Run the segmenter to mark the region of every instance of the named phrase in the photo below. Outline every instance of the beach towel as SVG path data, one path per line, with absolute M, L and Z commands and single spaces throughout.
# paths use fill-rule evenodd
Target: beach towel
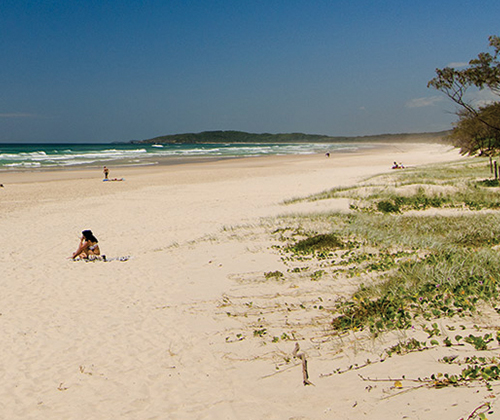
M 89 258 L 82 258 L 74 259 L 74 261 L 95 262 L 100 261 L 105 262 L 109 262 L 116 261 L 123 262 L 127 261 L 132 258 L 130 256 L 112 257 L 110 258 L 105 255 L 102 255 L 98 256 L 89 256 Z

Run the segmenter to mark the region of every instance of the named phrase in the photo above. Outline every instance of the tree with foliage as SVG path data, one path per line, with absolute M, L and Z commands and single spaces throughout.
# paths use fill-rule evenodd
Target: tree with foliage
M 471 154 L 499 148 L 500 144 L 497 139 L 500 135 L 500 113 L 496 102 L 491 105 L 479 107 L 466 99 L 465 95 L 470 88 L 488 89 L 496 95 L 500 95 L 500 36 L 489 36 L 489 46 L 494 49 L 494 53 L 479 53 L 478 57 L 469 61 L 469 66 L 460 70 L 449 67 L 442 69 L 436 69 L 437 76 L 428 82 L 427 86 L 439 90 L 454 102 L 462 108 L 458 113 L 459 121 L 456 125 L 451 136 L 453 143 L 461 148 L 463 152 Z
M 500 104 L 498 102 L 487 106 L 479 108 L 476 115 L 465 108 L 458 112 L 459 119 L 449 137 L 452 144 L 460 148 L 460 153 L 472 155 L 476 154 L 483 155 L 488 155 L 497 150 L 500 150 L 500 131 L 491 127 L 500 121 Z M 484 121 L 489 123 L 485 125 Z
M 472 87 L 476 87 L 480 89 L 488 88 L 495 94 L 500 95 L 500 63 L 499 59 L 500 51 L 500 37 L 496 36 L 489 36 L 489 45 L 494 48 L 494 54 L 486 53 L 480 53 L 476 59 L 470 60 L 469 67 L 459 70 L 449 67 L 442 69 L 436 69 L 437 76 L 428 82 L 428 87 L 432 87 L 444 93 L 454 102 L 460 106 L 475 114 L 477 113 L 477 109 L 469 102 L 464 97 L 468 89 Z

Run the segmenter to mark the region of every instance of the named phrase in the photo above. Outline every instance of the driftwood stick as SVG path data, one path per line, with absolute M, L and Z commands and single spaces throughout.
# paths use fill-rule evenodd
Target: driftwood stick
M 431 381 L 430 380 L 422 379 L 416 379 L 401 377 L 403 378 L 375 378 L 365 377 L 359 374 L 358 375 L 363 381 L 378 382 L 392 382 L 399 381 L 401 382 L 406 381 L 422 383 L 423 382 L 427 383 Z
M 427 387 L 429 385 L 427 384 L 422 384 L 420 385 L 414 386 L 407 389 L 401 391 L 395 394 L 386 396 L 381 399 L 384 400 L 402 395 L 403 394 L 419 389 L 423 387 Z
M 467 418 L 467 420 L 471 420 L 475 418 L 478 414 L 482 414 L 490 410 L 491 406 L 489 402 L 485 403 L 476 408 Z M 459 420 L 463 420 L 463 417 L 462 419 Z M 481 409 L 481 413 L 480 411 Z
M 309 381 L 309 379 L 307 367 L 307 361 L 304 353 L 300 353 L 299 355 L 298 351 L 300 350 L 300 347 L 298 343 L 296 343 L 292 355 L 294 358 L 298 358 L 300 359 L 302 363 L 303 381 L 304 386 L 309 385 L 314 385 L 313 383 Z

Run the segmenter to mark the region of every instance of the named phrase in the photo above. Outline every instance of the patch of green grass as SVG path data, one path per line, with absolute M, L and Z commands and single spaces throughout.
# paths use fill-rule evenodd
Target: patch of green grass
M 438 194 L 430 195 L 426 193 L 422 188 L 416 193 L 409 196 L 398 196 L 394 198 L 395 203 L 400 207 L 407 209 L 418 210 L 423 210 L 429 208 L 438 208 L 442 207 L 447 204 L 449 205 L 453 200 L 450 196 L 446 196 L 442 194 Z
M 273 271 L 264 273 L 265 278 L 267 279 L 282 280 L 284 277 L 284 275 L 281 271 L 277 270 L 275 271 Z
M 373 245 L 385 247 L 398 246 L 423 249 L 436 249 L 451 246 L 480 247 L 491 246 L 500 244 L 500 215 L 496 213 L 484 214 L 477 214 L 472 213 L 463 215 L 443 216 L 396 215 L 356 214 L 346 216 L 349 221 L 346 234 L 355 235 L 368 241 Z
M 335 234 L 331 233 L 329 234 L 321 234 L 317 235 L 301 240 L 300 240 L 290 247 L 290 250 L 297 253 L 313 253 L 317 251 L 331 250 L 341 248 L 343 247 L 343 243 Z
M 489 187 L 499 186 L 498 180 L 492 179 L 488 160 L 475 158 L 447 164 L 435 165 L 401 171 L 395 171 L 389 175 L 382 175 L 371 178 L 368 183 L 354 187 L 343 187 L 330 190 L 301 199 L 295 199 L 289 202 L 308 201 L 313 201 L 338 198 L 349 198 L 360 201 L 356 204 L 351 204 L 351 208 L 365 211 L 374 210 L 385 213 L 396 213 L 411 210 L 424 210 L 430 208 L 452 207 L 457 208 L 465 207 L 473 210 L 486 209 L 500 209 L 500 197 L 497 191 Z M 408 188 L 414 186 L 416 191 L 409 193 Z
M 478 181 L 477 184 L 481 186 L 490 187 L 496 187 L 500 186 L 500 183 L 498 179 L 483 179 L 485 180 Z
M 348 300 L 338 305 L 336 311 L 341 314 L 333 320 L 332 325 L 335 330 L 360 329 L 367 327 L 376 335 L 381 331 L 396 328 L 409 328 L 418 316 L 427 319 L 443 316 L 464 315 L 474 313 L 479 302 L 496 302 L 499 297 L 500 273 L 500 254 L 489 249 L 471 250 L 456 250 L 432 254 L 420 261 L 402 263 L 396 271 L 388 275 L 386 281 L 371 287 L 362 287 Z
M 354 186 L 349 187 L 336 187 L 330 190 L 317 194 L 312 195 L 307 197 L 298 198 L 298 197 L 284 201 L 284 204 L 292 204 L 300 202 L 309 201 L 315 201 L 342 197 L 346 197 L 350 196 L 350 193 L 354 192 L 359 188 Z
M 400 213 L 400 208 L 398 203 L 387 200 L 382 200 L 377 203 L 377 210 L 383 213 Z

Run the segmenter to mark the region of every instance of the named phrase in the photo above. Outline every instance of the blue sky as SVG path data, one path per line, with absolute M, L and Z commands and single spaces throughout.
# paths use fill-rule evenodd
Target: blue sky
M 128 0 L 2 0 L 0 15 L 0 142 L 105 142 L 152 138 L 159 135 L 210 130 L 237 130 L 261 133 L 299 132 L 347 136 L 389 133 L 437 131 L 448 129 L 456 119 L 454 106 L 442 94 L 426 87 L 436 68 L 466 62 L 488 48 L 488 35 L 499 35 L 500 2 L 496 0 L 385 1 L 363 0 L 216 0 L 210 1 Z

